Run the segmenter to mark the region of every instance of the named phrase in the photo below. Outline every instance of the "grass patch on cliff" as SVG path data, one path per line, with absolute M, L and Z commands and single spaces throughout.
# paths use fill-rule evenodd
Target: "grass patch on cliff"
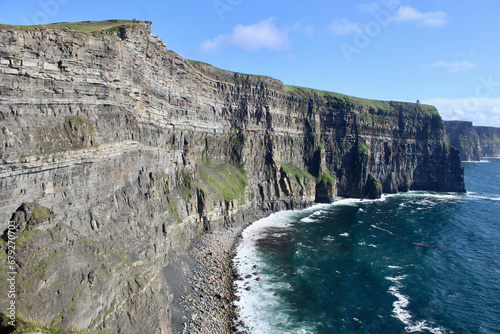
M 40 220 L 47 219 L 48 219 L 54 216 L 54 214 L 52 210 L 41 205 L 37 203 L 33 203 L 35 207 L 35 208 L 28 222 L 28 224 L 35 223 Z
M 96 331 L 85 330 L 67 329 L 63 329 L 50 325 L 39 319 L 33 318 L 26 318 L 17 314 L 16 313 L 16 318 L 15 327 L 10 326 L 8 323 L 11 320 L 2 312 L 0 315 L 0 332 L 3 333 L 19 334 L 33 332 L 37 333 L 40 332 L 46 334 L 110 334 L 112 333 L 106 330 Z
M 408 112 L 422 113 L 423 114 L 429 116 L 439 115 L 437 109 L 433 106 L 418 103 L 376 100 L 360 98 L 338 93 L 302 87 L 287 85 L 283 85 L 283 92 L 291 94 L 303 99 L 321 100 L 326 104 L 332 104 L 355 108 L 364 108 L 371 111 L 381 110 L 393 114 L 397 113 L 401 110 Z M 375 115 L 365 115 L 362 116 L 366 120 L 376 121 Z
M 324 170 L 320 177 L 317 180 L 318 183 L 335 183 L 336 181 L 336 179 L 330 174 L 328 170 Z
M 90 34 L 93 32 L 98 32 L 102 31 L 108 34 L 112 34 L 119 30 L 120 27 L 128 28 L 134 26 L 142 26 L 146 24 L 140 21 L 126 20 L 107 20 L 103 21 L 94 21 L 72 22 L 65 22 L 37 25 L 16 25 L 0 24 L 0 29 L 18 30 L 25 31 L 33 31 L 43 29 L 65 30 L 68 28 L 73 31 L 86 34 Z
M 205 165 L 201 165 L 197 167 L 199 178 L 195 183 L 196 187 L 208 193 L 213 194 L 217 197 L 229 201 L 237 198 L 242 200 L 244 197 L 244 190 L 248 184 L 248 180 L 243 167 L 239 166 L 238 167 L 226 164 L 221 164 L 216 167 L 210 167 Z
M 369 152 L 369 149 L 367 145 L 363 144 L 359 144 L 358 149 L 359 152 L 361 153 L 365 153 Z
M 281 164 L 281 166 L 285 172 L 289 175 L 293 175 L 300 178 L 304 178 L 312 180 L 314 180 L 314 177 L 309 173 L 301 168 L 295 164 L 289 163 L 285 164 Z

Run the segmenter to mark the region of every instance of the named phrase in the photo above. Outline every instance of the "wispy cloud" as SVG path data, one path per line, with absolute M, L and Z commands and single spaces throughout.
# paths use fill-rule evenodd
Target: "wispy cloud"
M 466 60 L 462 61 L 452 62 L 448 62 L 441 60 L 440 60 L 430 65 L 425 66 L 427 67 L 434 68 L 443 68 L 453 73 L 464 72 L 475 68 L 476 64 Z
M 424 103 L 436 106 L 441 115 L 444 120 L 455 120 L 472 121 L 477 126 L 491 126 L 500 127 L 500 99 L 496 98 L 478 98 L 456 99 L 435 98 L 422 101 Z
M 420 26 L 431 27 L 439 27 L 447 24 L 448 17 L 447 13 L 441 11 L 429 12 L 421 12 L 414 8 L 410 6 L 400 6 L 393 18 L 394 21 L 401 22 L 408 22 L 415 23 Z
M 372 11 L 376 11 L 380 9 L 381 5 L 378 3 L 361 3 L 363 4 L 358 4 L 357 7 L 360 10 L 369 12 Z
M 328 26 L 326 30 L 334 35 L 339 36 L 363 33 L 377 25 L 384 26 L 394 22 L 405 23 L 409 23 L 425 27 L 439 27 L 446 24 L 448 17 L 447 13 L 441 11 L 429 12 L 421 12 L 415 8 L 410 6 L 399 6 L 399 2 L 384 0 L 379 2 L 361 4 L 356 7 L 361 11 L 371 13 L 373 19 L 366 23 L 354 22 L 346 18 L 340 18 L 335 20 Z
M 290 46 L 289 35 L 289 29 L 276 26 L 275 22 L 276 18 L 269 18 L 250 25 L 246 25 L 238 24 L 231 33 L 222 34 L 211 40 L 204 41 L 201 46 L 201 51 L 204 52 L 215 51 L 227 46 L 236 46 L 251 52 L 257 51 L 263 49 L 267 49 L 275 51 L 281 51 L 286 49 Z
M 361 26 L 360 23 L 356 22 L 352 22 L 344 18 L 345 19 L 340 19 L 336 20 L 330 24 L 327 28 L 327 30 L 335 35 L 341 36 L 343 35 L 356 34 L 362 32 Z

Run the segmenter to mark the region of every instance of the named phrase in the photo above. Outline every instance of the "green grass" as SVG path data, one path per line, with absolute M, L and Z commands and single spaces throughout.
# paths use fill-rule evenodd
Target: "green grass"
M 296 86 L 284 85 L 282 90 L 286 93 L 294 95 L 303 99 L 314 99 L 322 101 L 325 103 L 334 102 L 341 105 L 352 107 L 364 108 L 372 112 L 380 110 L 381 111 L 387 111 L 392 114 L 397 112 L 403 108 L 406 112 L 409 106 L 413 107 L 413 112 L 422 113 L 428 116 L 439 115 L 437 109 L 433 106 L 406 102 L 386 101 L 360 98 L 338 93 Z M 373 121 L 377 120 L 373 116 L 363 115 L 365 120 L 368 118 Z
M 140 21 L 126 20 L 107 20 L 105 21 L 94 21 L 72 22 L 64 22 L 39 25 L 14 25 L 0 24 L 0 29 L 5 29 L 27 31 L 32 31 L 40 29 L 47 29 L 64 30 L 68 28 L 77 32 L 87 34 L 91 34 L 96 31 L 102 31 L 111 34 L 119 30 L 120 27 L 128 28 L 134 26 L 143 26 L 146 24 Z
M 41 332 L 45 334 L 111 334 L 111 332 L 105 330 L 99 331 L 82 330 L 70 329 L 61 329 L 47 324 L 43 321 L 38 319 L 26 318 L 16 314 L 16 327 L 14 328 L 8 325 L 9 319 L 2 313 L 0 316 L 0 332 L 3 333 L 19 334 L 31 332 Z
M 27 230 L 25 229 L 16 240 L 16 242 L 17 246 L 22 247 L 26 246 L 27 244 L 31 242 L 36 234 L 41 233 L 45 233 L 44 231 L 38 230 L 37 229 L 31 230 Z
M 219 198 L 229 201 L 237 198 L 242 200 L 244 197 L 244 189 L 246 188 L 248 181 L 243 167 L 224 164 L 222 164 L 216 167 L 210 167 L 205 165 L 201 165 L 197 167 L 199 178 L 195 183 L 195 187 L 199 188 L 206 192 L 214 195 Z
M 295 175 L 296 177 L 314 180 L 314 178 L 311 174 L 297 166 L 296 164 L 289 163 L 287 164 L 281 164 L 281 166 L 285 172 L 289 175 Z
M 29 223 L 34 223 L 38 220 L 49 218 L 50 218 L 54 215 L 51 209 L 44 207 L 37 203 L 33 203 L 35 207 L 35 208 L 28 222 Z
M 331 175 L 328 170 L 324 170 L 320 177 L 318 178 L 317 182 L 319 183 L 323 182 L 324 183 L 335 183 L 336 181 L 336 179 L 332 176 Z
M 500 138 L 498 137 L 494 137 L 496 138 L 491 138 L 485 139 L 487 138 L 481 138 L 480 140 L 481 144 L 485 145 L 486 144 L 500 144 Z
M 263 83 L 270 87 L 276 89 L 280 89 L 284 85 L 278 80 L 267 76 L 259 75 L 247 74 L 229 71 L 217 68 L 209 64 L 203 62 L 192 60 L 187 60 L 196 70 L 204 75 L 213 79 L 231 84 L 242 87 L 258 86 Z
M 368 146 L 367 146 L 363 144 L 359 144 L 358 150 L 360 153 L 364 153 L 369 152 L 369 150 Z

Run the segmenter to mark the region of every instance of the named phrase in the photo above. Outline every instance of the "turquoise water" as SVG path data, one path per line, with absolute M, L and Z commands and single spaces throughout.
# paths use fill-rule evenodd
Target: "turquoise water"
M 240 331 L 252 333 L 500 333 L 500 159 L 490 159 L 486 162 L 464 163 L 467 194 L 415 192 L 386 196 L 379 200 L 343 200 L 330 205 L 319 205 L 306 210 L 280 212 L 255 223 L 244 231 L 234 261 L 241 277 L 236 283 L 236 305 L 239 315 L 237 326 Z

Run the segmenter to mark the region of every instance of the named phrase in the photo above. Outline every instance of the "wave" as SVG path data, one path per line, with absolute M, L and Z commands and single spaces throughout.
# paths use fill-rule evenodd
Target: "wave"
M 258 251 L 258 242 L 271 231 L 273 236 L 286 235 L 286 231 L 294 223 L 300 221 L 304 222 L 315 221 L 310 218 L 302 218 L 304 213 L 313 211 L 310 217 L 321 208 L 325 207 L 324 203 L 305 210 L 287 211 L 278 212 L 255 222 L 244 230 L 241 235 L 241 239 L 236 249 L 236 253 L 233 259 L 233 263 L 239 274 L 239 279 L 235 280 L 235 292 L 236 298 L 234 302 L 238 315 L 235 325 L 240 332 L 262 333 L 314 333 L 314 325 L 295 322 L 291 315 L 294 311 L 283 299 L 279 294 L 283 291 L 291 290 L 290 284 L 285 282 L 275 271 L 269 269 L 267 264 Z
M 311 223 L 316 222 L 316 220 L 309 217 L 304 217 L 306 218 L 303 218 L 299 221 L 302 222 L 307 223 Z
M 405 326 L 405 331 L 408 333 L 424 332 L 425 331 L 436 334 L 443 334 L 447 331 L 441 327 L 436 327 L 430 322 L 426 320 L 414 321 L 413 316 L 408 310 L 407 308 L 410 303 L 410 298 L 407 296 L 401 293 L 401 288 L 405 287 L 402 283 L 408 275 L 402 275 L 394 277 L 389 276 L 384 278 L 394 283 L 395 284 L 389 287 L 388 292 L 398 299 L 393 302 L 392 316 L 402 322 Z M 391 266 L 388 267 L 392 269 Z
M 360 242 L 359 241 L 358 245 L 363 246 L 367 246 L 375 248 L 378 248 L 378 246 L 374 244 L 368 244 L 364 241 Z
M 500 201 L 500 196 L 495 195 L 491 196 L 487 196 L 475 195 L 475 193 L 467 193 L 467 198 L 471 200 L 485 200 L 496 201 Z
M 438 199 L 450 199 L 448 200 L 462 199 L 465 195 L 461 193 L 437 193 L 433 192 L 417 191 L 408 191 L 410 192 L 398 194 L 405 197 L 424 197 Z
M 386 232 L 394 236 L 396 236 L 395 234 L 388 230 L 377 226 L 373 224 L 371 225 L 370 226 L 376 229 L 378 229 Z
M 461 161 L 464 163 L 489 163 L 492 161 L 484 159 L 483 160 L 477 161 Z M 495 159 L 494 157 L 493 159 Z

